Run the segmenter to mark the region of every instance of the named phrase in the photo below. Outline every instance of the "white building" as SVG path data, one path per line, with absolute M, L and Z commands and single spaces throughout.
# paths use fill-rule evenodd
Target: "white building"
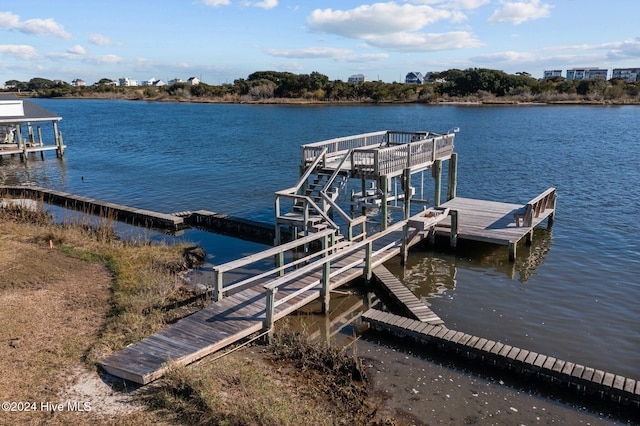
M 608 75 L 608 69 L 599 69 L 594 67 L 592 68 L 577 68 L 569 69 L 565 72 L 567 72 L 566 79 L 570 81 L 573 80 L 583 80 L 598 79 L 602 79 L 606 80 Z
M 164 86 L 167 84 L 164 81 L 156 79 L 157 78 L 151 78 L 151 79 L 144 81 L 141 82 L 141 85 L 144 86 L 153 86 L 157 87 Z
M 544 70 L 543 78 L 546 79 L 548 79 L 556 77 L 562 77 L 562 70 Z
M 187 81 L 190 85 L 195 86 L 199 84 L 200 84 L 200 79 L 196 77 L 190 77 Z
M 634 82 L 639 81 L 640 73 L 640 68 L 617 68 L 612 70 L 612 78 L 620 78 L 625 80 L 628 82 Z
M 119 79 L 119 86 L 138 86 L 138 81 L 136 80 L 131 79 L 127 77 L 125 77 Z

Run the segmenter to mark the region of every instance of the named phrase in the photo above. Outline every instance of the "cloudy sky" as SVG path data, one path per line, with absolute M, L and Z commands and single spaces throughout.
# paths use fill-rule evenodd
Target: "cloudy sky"
M 79 77 L 89 85 L 101 79 L 127 77 L 139 80 L 199 77 L 208 84 L 230 83 L 255 71 L 272 70 L 300 73 L 320 72 L 334 79 L 346 80 L 352 74 L 363 74 L 371 80 L 402 81 L 408 71 L 430 72 L 456 68 L 482 67 L 503 70 L 510 73 L 525 71 L 539 78 L 545 69 L 563 69 L 593 66 L 603 68 L 640 67 L 640 26 L 635 22 L 640 13 L 640 2 L 636 0 L 614 0 L 606 4 L 589 0 L 401 0 L 368 3 L 364 0 L 155 0 L 1 0 L 0 5 L 0 85 L 9 80 L 27 81 L 35 77 L 71 81 Z

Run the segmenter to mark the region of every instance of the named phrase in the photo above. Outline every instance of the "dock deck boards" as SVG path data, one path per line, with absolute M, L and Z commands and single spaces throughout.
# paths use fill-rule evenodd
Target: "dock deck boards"
M 477 241 L 503 245 L 507 245 L 517 243 L 530 233 L 532 228 L 525 226 L 516 226 L 514 214 L 522 209 L 523 205 L 509 203 L 456 197 L 440 206 L 458 211 L 458 239 Z M 533 220 L 533 228 L 553 213 L 553 209 L 548 209 L 542 214 Z M 449 229 L 439 227 L 436 232 L 449 235 Z M 445 224 L 450 225 L 450 221 L 446 220 Z
M 100 364 L 110 374 L 141 384 L 146 384 L 162 376 L 171 363 L 184 365 L 195 361 L 262 330 L 265 319 L 266 290 L 260 285 L 236 293 L 225 298 L 196 313 L 182 319 L 161 331 L 127 347 L 103 360 Z M 290 300 L 277 308 L 274 314 L 275 321 L 297 310 L 320 297 L 322 270 L 322 262 L 318 262 L 317 267 L 302 279 L 290 282 L 278 288 L 278 297 L 283 298 L 312 283 L 317 284 L 301 295 Z M 402 229 L 401 228 L 373 242 L 374 250 L 392 245 L 373 259 L 375 265 L 380 264 L 399 254 L 401 249 Z M 331 290 L 363 276 L 364 266 L 356 266 L 331 279 Z M 364 259 L 364 248 L 348 255 L 336 262 L 334 270 L 342 266 Z
M 100 365 L 110 374 L 142 384 L 148 383 L 160 377 L 171 363 L 188 364 L 264 329 L 266 314 L 266 291 L 263 285 L 270 280 L 260 280 L 260 284 L 237 292 L 188 317 L 181 320 L 159 332 L 127 347 L 103 360 Z M 469 239 L 501 244 L 520 240 L 532 231 L 530 227 L 517 227 L 513 214 L 521 205 L 460 198 L 455 198 L 441 206 L 458 212 L 459 233 L 457 239 Z M 278 306 L 274 312 L 275 321 L 320 298 L 323 261 L 319 259 L 305 276 L 288 282 L 278 288 L 277 298 L 284 298 L 309 285 L 305 292 Z M 372 260 L 372 269 L 378 267 L 401 252 L 403 236 L 402 222 L 390 227 L 388 234 L 374 239 L 372 243 L 374 252 L 381 250 Z M 329 284 L 332 290 L 364 275 L 365 247 L 348 254 L 331 264 L 332 273 L 345 266 L 361 262 L 332 277 Z M 398 293 L 403 301 L 410 305 L 414 315 L 427 323 L 442 324 L 441 320 L 414 296 L 404 292 L 398 286 Z M 415 245 L 428 237 L 428 230 L 422 230 L 407 245 Z M 542 215 L 534 221 L 534 226 L 547 216 Z
M 410 315 L 419 321 L 431 324 L 439 325 L 444 323 L 426 304 L 417 297 L 385 267 L 382 264 L 373 269 L 373 273 L 378 281 L 400 304 L 404 306 Z

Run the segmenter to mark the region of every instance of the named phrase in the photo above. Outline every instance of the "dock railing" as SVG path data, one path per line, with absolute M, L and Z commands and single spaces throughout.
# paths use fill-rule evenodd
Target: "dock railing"
M 426 168 L 433 164 L 436 160 L 449 158 L 453 151 L 454 135 L 440 135 L 428 134 L 423 139 L 419 139 L 406 143 L 400 143 L 374 149 L 353 149 L 351 163 L 354 174 L 366 176 L 391 176 L 401 173 L 408 168 Z
M 374 261 L 374 257 L 399 243 L 394 241 L 374 251 L 373 246 L 374 241 L 391 233 L 403 229 L 407 221 L 402 221 L 393 225 L 386 230 L 364 240 L 345 247 L 332 254 L 328 250 L 323 258 L 317 262 L 303 267 L 292 272 L 265 285 L 266 295 L 265 308 L 266 306 L 264 329 L 272 330 L 275 319 L 275 309 L 287 302 L 318 286 L 317 280 L 277 300 L 276 295 L 280 287 L 292 281 L 318 270 L 318 262 L 322 262 L 322 276 L 319 281 L 321 285 L 320 292 L 320 298 L 328 297 L 331 286 L 331 279 L 355 267 L 363 267 L 363 277 L 367 280 L 371 280 L 373 268 L 384 262 L 384 257 Z M 341 266 L 332 271 L 332 265 L 357 251 L 365 249 L 364 256 Z
M 214 276 L 213 293 L 213 300 L 218 301 L 229 295 L 258 284 L 265 279 L 286 274 L 287 270 L 295 268 L 302 264 L 306 263 L 336 250 L 335 241 L 336 234 L 334 230 L 328 229 L 260 252 L 246 257 L 219 265 L 213 267 Z M 276 266 L 267 271 L 237 280 L 225 283 L 225 274 L 229 274 L 265 260 L 276 258 Z M 307 254 L 288 263 L 284 264 L 285 252 L 301 252 Z M 322 245 L 321 250 L 309 253 L 305 250 L 309 244 L 320 240 Z

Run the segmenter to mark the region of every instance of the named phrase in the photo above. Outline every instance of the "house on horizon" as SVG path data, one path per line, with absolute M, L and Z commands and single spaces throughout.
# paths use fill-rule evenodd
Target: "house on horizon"
M 86 84 L 84 80 L 80 79 L 75 79 L 72 81 L 72 85 L 76 87 L 82 87 L 86 86 Z
M 368 81 L 367 77 L 362 74 L 356 74 L 349 77 L 348 78 L 348 82 L 351 83 L 357 84 L 362 83 Z
M 562 70 L 544 70 L 543 75 L 543 79 L 549 79 L 557 77 L 562 77 Z
M 119 78 L 119 86 L 138 86 L 138 81 L 136 80 L 131 79 L 127 77 L 122 77 L 124 78 Z
M 420 72 L 408 72 L 405 78 L 405 83 L 408 84 L 424 84 L 425 80 L 424 75 Z
M 578 68 L 568 69 L 566 72 L 566 78 L 568 81 L 577 80 L 581 80 L 602 79 L 606 80 L 608 75 L 608 69 L 601 69 L 594 67 L 588 68 Z
M 628 82 L 633 82 L 640 81 L 640 68 L 616 68 L 612 70 L 612 78 L 618 78 L 623 79 Z
M 144 81 L 141 82 L 141 85 L 144 86 L 153 86 L 158 87 L 166 85 L 166 84 L 164 81 L 156 79 L 157 78 L 151 78 L 151 79 Z
M 193 86 L 199 85 L 201 81 L 200 80 L 198 77 L 190 77 L 187 81 L 187 83 Z

